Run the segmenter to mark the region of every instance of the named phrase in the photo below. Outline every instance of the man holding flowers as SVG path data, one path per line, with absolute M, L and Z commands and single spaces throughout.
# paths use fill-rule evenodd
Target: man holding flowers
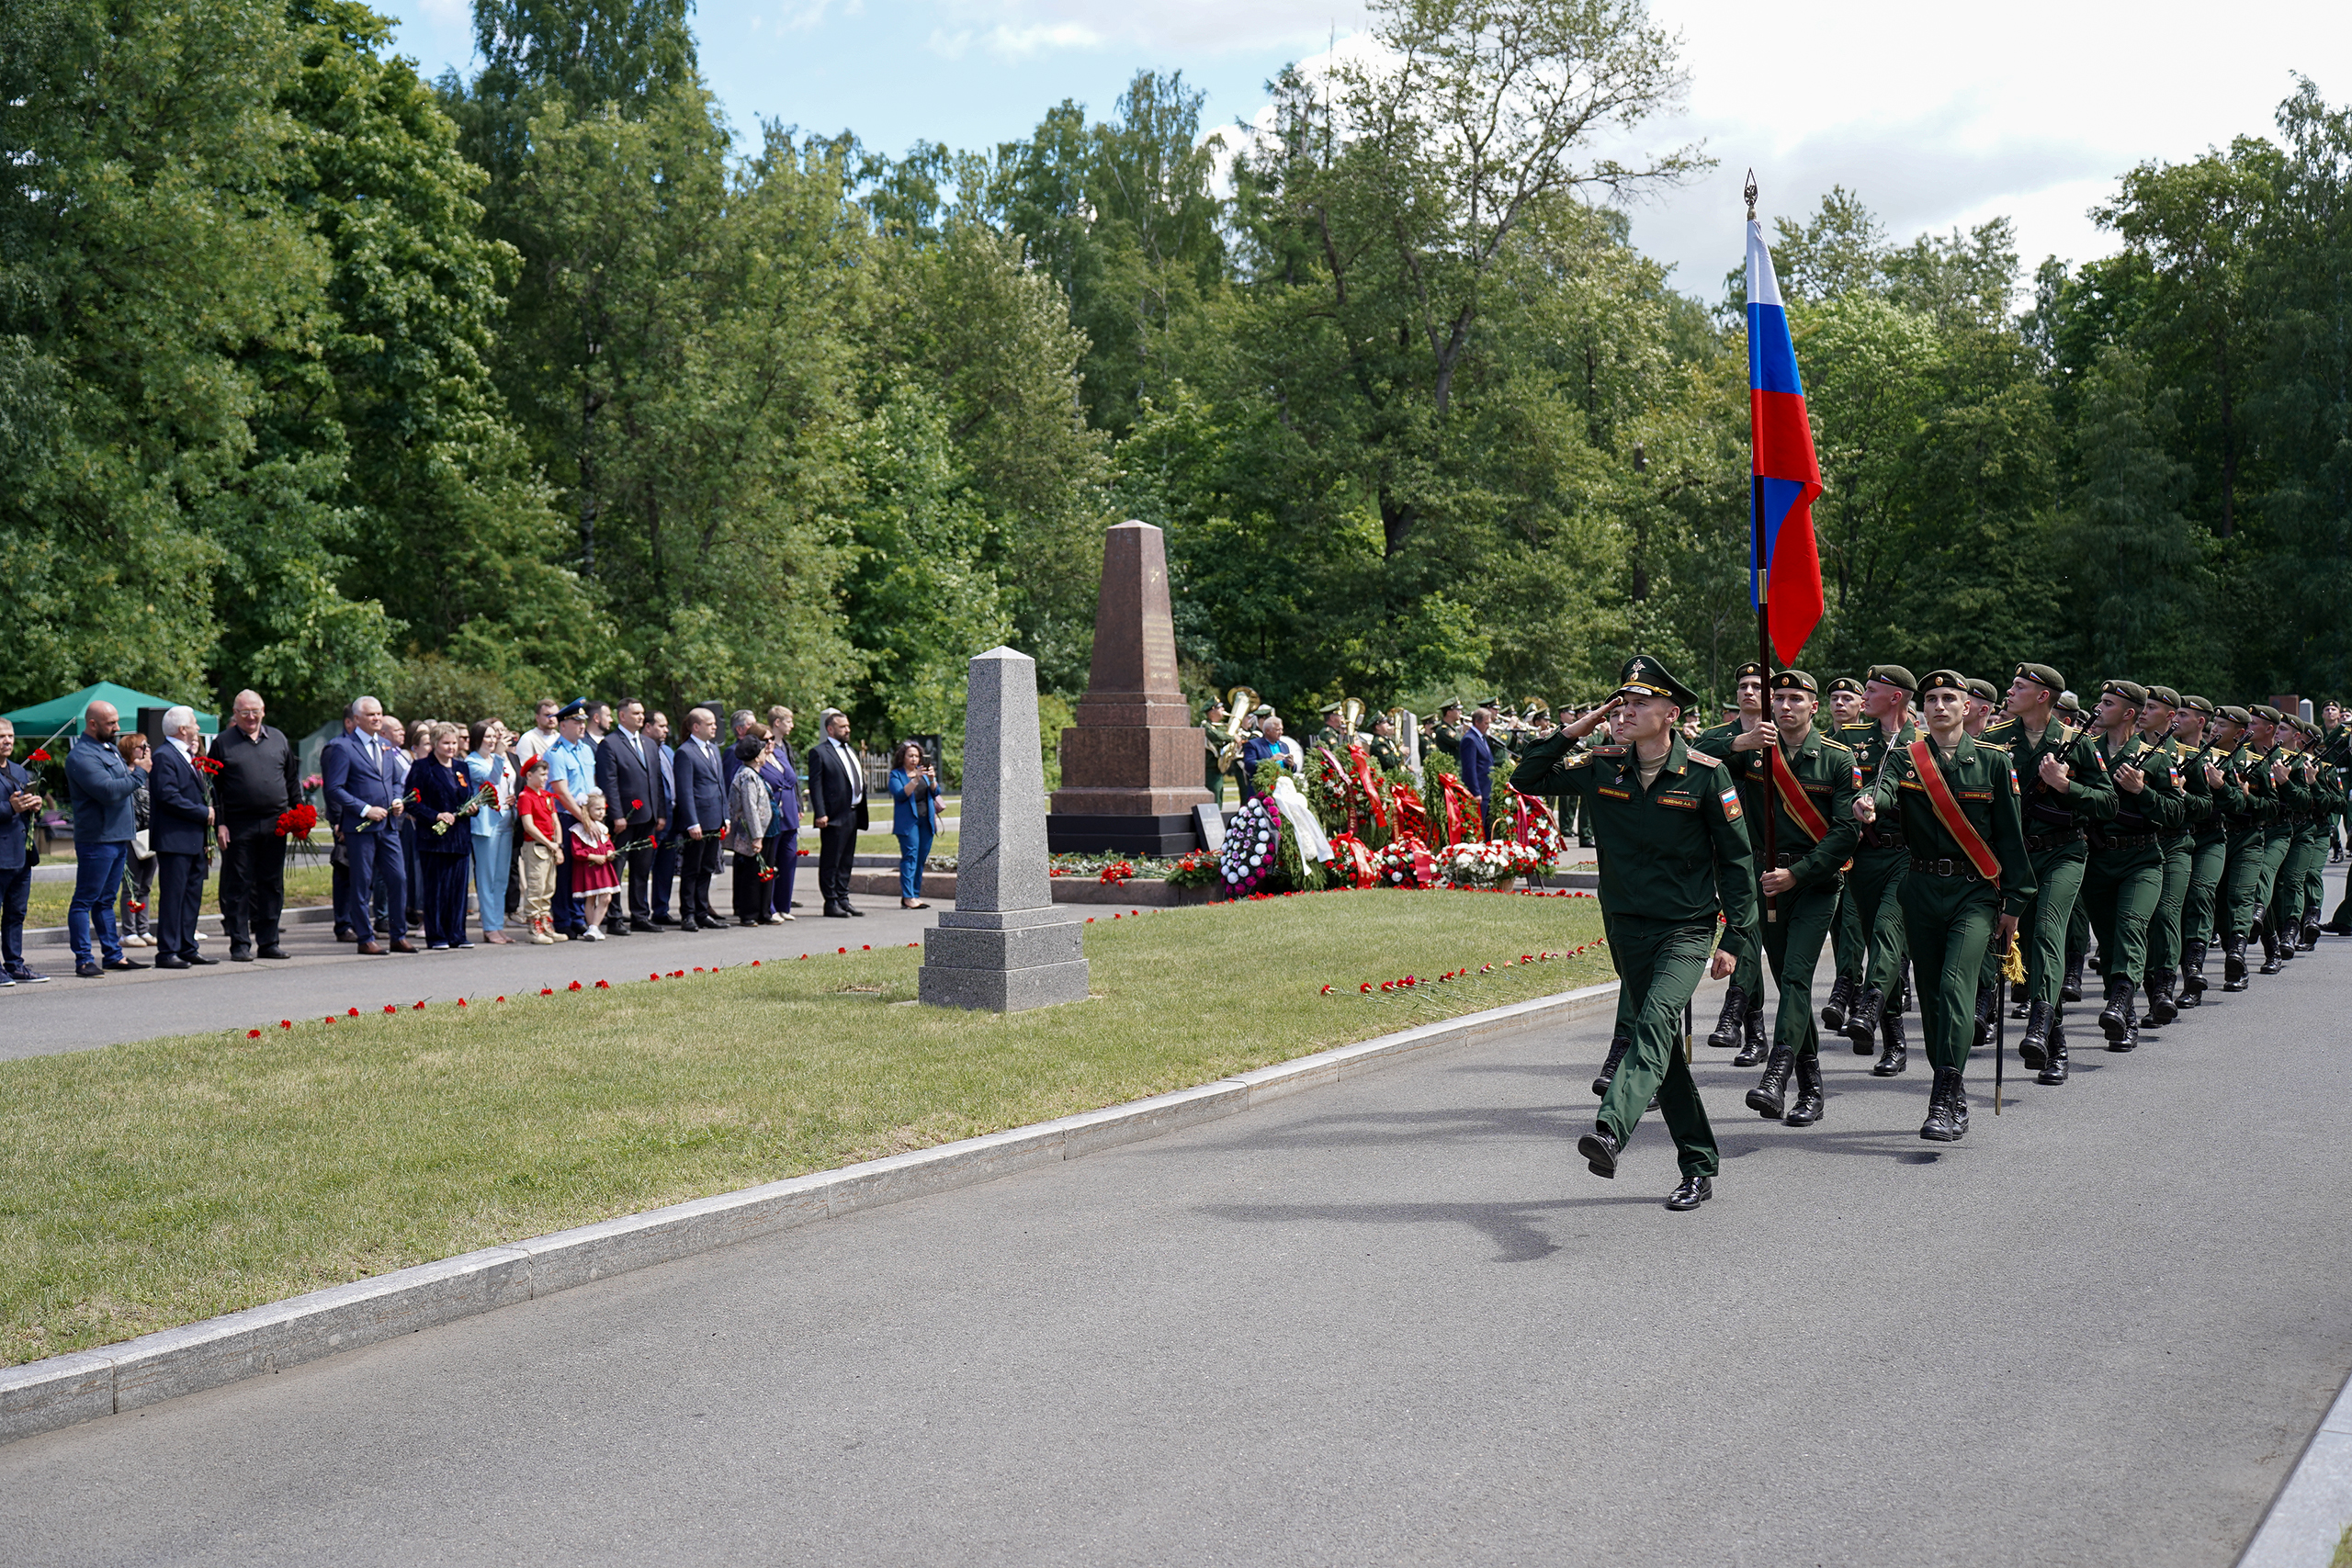
M 222 855 L 218 898 L 232 961 L 283 960 L 288 956 L 280 945 L 288 833 L 281 830 L 280 818 L 300 803 L 295 748 L 281 731 L 265 724 L 265 702 L 258 693 L 245 689 L 233 698 L 230 725 L 215 737 L 209 752 L 220 770 L 214 781 L 217 838 Z

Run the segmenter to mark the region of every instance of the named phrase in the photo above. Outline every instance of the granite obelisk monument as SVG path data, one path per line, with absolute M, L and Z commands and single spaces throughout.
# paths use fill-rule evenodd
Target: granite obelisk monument
M 955 908 L 926 931 L 917 995 L 924 1003 L 1005 1012 L 1081 999 L 1087 995 L 1088 965 L 1083 954 L 1083 922 L 1053 903 L 1047 860 L 1044 784 L 1035 660 L 1008 648 L 998 648 L 970 660 Z
M 1182 854 L 1196 845 L 1192 809 L 1212 798 L 1202 785 L 1201 742 L 1179 683 L 1164 538 L 1159 528 L 1132 520 L 1107 531 L 1088 690 L 1061 739 L 1062 781 L 1046 824 L 1053 851 L 1110 851 L 1161 855 Z

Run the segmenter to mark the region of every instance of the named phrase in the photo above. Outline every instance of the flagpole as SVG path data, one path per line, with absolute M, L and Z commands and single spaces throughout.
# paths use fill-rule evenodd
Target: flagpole
M 1769 627 L 1769 581 L 1763 526 L 1763 484 L 1753 459 L 1757 433 L 1751 427 L 1751 558 L 1754 567 L 1758 650 L 1758 660 L 1765 671 L 1762 682 L 1765 725 L 1771 724 L 1770 676 L 1773 660 Z M 1778 806 L 1777 774 L 1768 760 L 1765 771 L 1763 861 L 1759 875 L 1775 868 Z M 1755 223 L 1758 188 L 1752 168 L 1747 174 L 1744 190 L 1748 223 Z M 1770 925 L 1777 922 L 1776 900 L 1768 893 L 1762 896 L 1764 920 Z M 1777 748 L 1779 738 L 1775 732 L 1770 743 Z

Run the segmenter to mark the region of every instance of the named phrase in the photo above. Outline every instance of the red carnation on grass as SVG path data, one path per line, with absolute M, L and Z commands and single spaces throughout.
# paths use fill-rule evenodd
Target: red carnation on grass
M 395 1012 L 397 1010 L 395 1006 L 391 1004 L 386 1004 L 382 1010 L 388 1014 Z M 354 1012 L 356 1016 L 356 1009 Z
M 576 992 L 582 988 L 580 981 L 574 980 L 569 984 L 568 990 Z
M 281 1020 L 279 1028 L 290 1030 L 291 1026 L 291 1020 Z
M 356 1017 L 359 1015 L 359 1010 L 355 1006 L 347 1010 L 347 1016 Z M 392 1010 L 389 1006 L 386 1010 Z
M 1360 985 L 1360 993 L 1369 993 L 1373 988 L 1372 983 L 1366 982 Z
M 457 998 L 456 1005 L 462 1008 L 468 1005 L 466 998 Z
M 503 1003 L 507 999 L 503 994 L 495 998 L 498 1002 Z
M 657 972 L 649 974 L 649 981 L 658 982 L 662 976 Z
M 424 1000 L 419 1000 L 413 1004 L 413 1010 L 423 1010 L 426 1005 Z
M 249 1029 L 247 1035 L 247 1039 L 256 1039 L 260 1037 L 261 1030 L 257 1029 Z
M 544 997 L 553 995 L 551 987 L 543 987 L 538 994 Z M 576 983 L 574 988 L 576 988 Z
M 845 945 L 844 947 L 837 947 L 837 954 L 845 954 L 846 951 Z
M 607 981 L 601 978 L 595 982 L 594 988 L 605 989 L 610 988 Z
M 862 951 L 871 951 L 871 944 L 862 944 Z
M 1325 995 L 1332 994 L 1333 988 L 1331 985 L 1326 984 L 1321 988 L 1320 994 Z
M 755 967 L 761 966 L 761 961 L 757 959 L 753 959 L 751 966 Z

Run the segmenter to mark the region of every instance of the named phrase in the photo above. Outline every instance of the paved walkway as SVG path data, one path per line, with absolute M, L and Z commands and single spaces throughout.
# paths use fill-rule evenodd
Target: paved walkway
M 2192 1014 L 2131 1057 L 2087 1050 L 2064 1089 L 2021 1084 L 1997 1120 L 1982 1090 L 1969 1140 L 1946 1150 L 1917 1140 L 1927 1076 L 1877 1081 L 1849 1054 L 1830 1058 L 1828 1120 L 1796 1132 L 1737 1108 L 1751 1076 L 1702 1047 L 1701 1077 L 1728 1158 L 1717 1201 L 1690 1216 L 1664 1213 L 1671 1151 L 1653 1119 L 1612 1185 L 1573 1156 L 1605 1025 L 1416 1062 L 1186 1133 L 618 1278 L 322 1363 L 0 1449 L 0 1538 L 11 1564 L 181 1562 L 1218 1563 L 2227 1564 L 2248 1536 L 2352 1366 L 2352 1056 L 2340 1017 L 2352 943 L 2327 938 L 2281 976 Z

